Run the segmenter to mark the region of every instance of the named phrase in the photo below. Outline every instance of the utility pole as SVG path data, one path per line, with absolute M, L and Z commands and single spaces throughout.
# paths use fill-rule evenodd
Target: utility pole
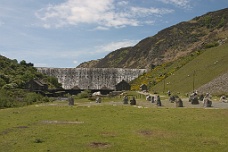
M 165 91 L 165 77 L 163 82 L 164 82 L 163 86 L 164 84 L 163 89 L 163 94 Z
M 193 72 L 193 93 L 195 89 L 195 69 Z

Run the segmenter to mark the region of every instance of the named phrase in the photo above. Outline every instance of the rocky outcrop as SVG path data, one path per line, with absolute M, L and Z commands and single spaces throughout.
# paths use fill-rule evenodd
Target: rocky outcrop
M 215 94 L 219 94 L 223 93 L 228 92 L 228 72 L 218 77 L 206 84 L 197 89 L 199 92 L 206 93 Z

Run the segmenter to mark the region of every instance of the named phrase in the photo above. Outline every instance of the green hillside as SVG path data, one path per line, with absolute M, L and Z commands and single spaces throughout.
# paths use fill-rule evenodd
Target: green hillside
M 34 79 L 39 79 L 45 82 L 49 85 L 49 88 L 57 88 L 61 86 L 58 82 L 56 78 L 52 77 L 46 76 L 38 72 L 36 68 L 35 67 L 34 68 L 32 63 L 27 63 L 23 60 L 24 61 L 18 62 L 16 59 L 12 60 L 0 55 L 0 109 L 2 108 L 20 106 L 26 105 L 30 104 L 39 100 L 40 101 L 44 100 L 41 95 L 35 93 L 29 92 L 25 88 L 26 83 L 31 80 Z M 47 101 L 48 101 L 48 99 L 44 99 Z
M 192 92 L 194 88 L 195 90 L 201 86 L 211 81 L 218 76 L 228 72 L 228 43 L 220 46 L 211 48 L 200 52 L 196 52 L 189 55 L 185 57 L 181 58 L 176 61 L 172 63 L 168 63 L 157 67 L 133 82 L 132 83 L 133 89 L 137 89 L 140 84 L 148 84 L 150 91 L 160 92 L 158 93 L 166 92 L 169 90 L 172 92 L 176 92 L 185 93 Z

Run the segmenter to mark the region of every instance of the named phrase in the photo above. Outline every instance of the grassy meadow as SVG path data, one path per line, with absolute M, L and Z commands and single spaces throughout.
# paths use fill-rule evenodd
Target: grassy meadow
M 0 152 L 57 152 L 110 151 L 124 151 L 137 152 L 141 151 L 184 152 L 190 152 L 194 151 L 203 152 L 228 151 L 228 135 L 227 133 L 228 121 L 227 117 L 228 113 L 228 109 L 202 108 L 185 108 L 163 107 L 159 108 L 155 106 L 142 106 L 148 102 L 141 99 L 137 99 L 137 106 L 123 105 L 120 98 L 115 98 L 111 99 L 104 99 L 101 104 L 97 104 L 93 101 L 89 101 L 77 99 L 74 106 L 68 106 L 67 101 L 57 101 L 49 103 L 45 103 L 17 108 L 0 109 Z

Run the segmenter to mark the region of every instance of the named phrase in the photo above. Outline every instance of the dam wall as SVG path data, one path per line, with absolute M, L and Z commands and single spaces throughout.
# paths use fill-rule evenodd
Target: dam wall
M 132 81 L 133 80 L 147 71 L 146 69 L 133 69 L 113 68 L 45 68 L 41 67 L 43 68 L 37 68 L 38 72 L 40 72 L 47 75 L 56 77 L 57 78 L 59 83 L 61 83 L 63 88 L 66 89 L 71 89 L 75 88 L 84 89 L 102 89 L 102 88 L 115 90 L 115 85 L 124 80 L 128 82 Z

